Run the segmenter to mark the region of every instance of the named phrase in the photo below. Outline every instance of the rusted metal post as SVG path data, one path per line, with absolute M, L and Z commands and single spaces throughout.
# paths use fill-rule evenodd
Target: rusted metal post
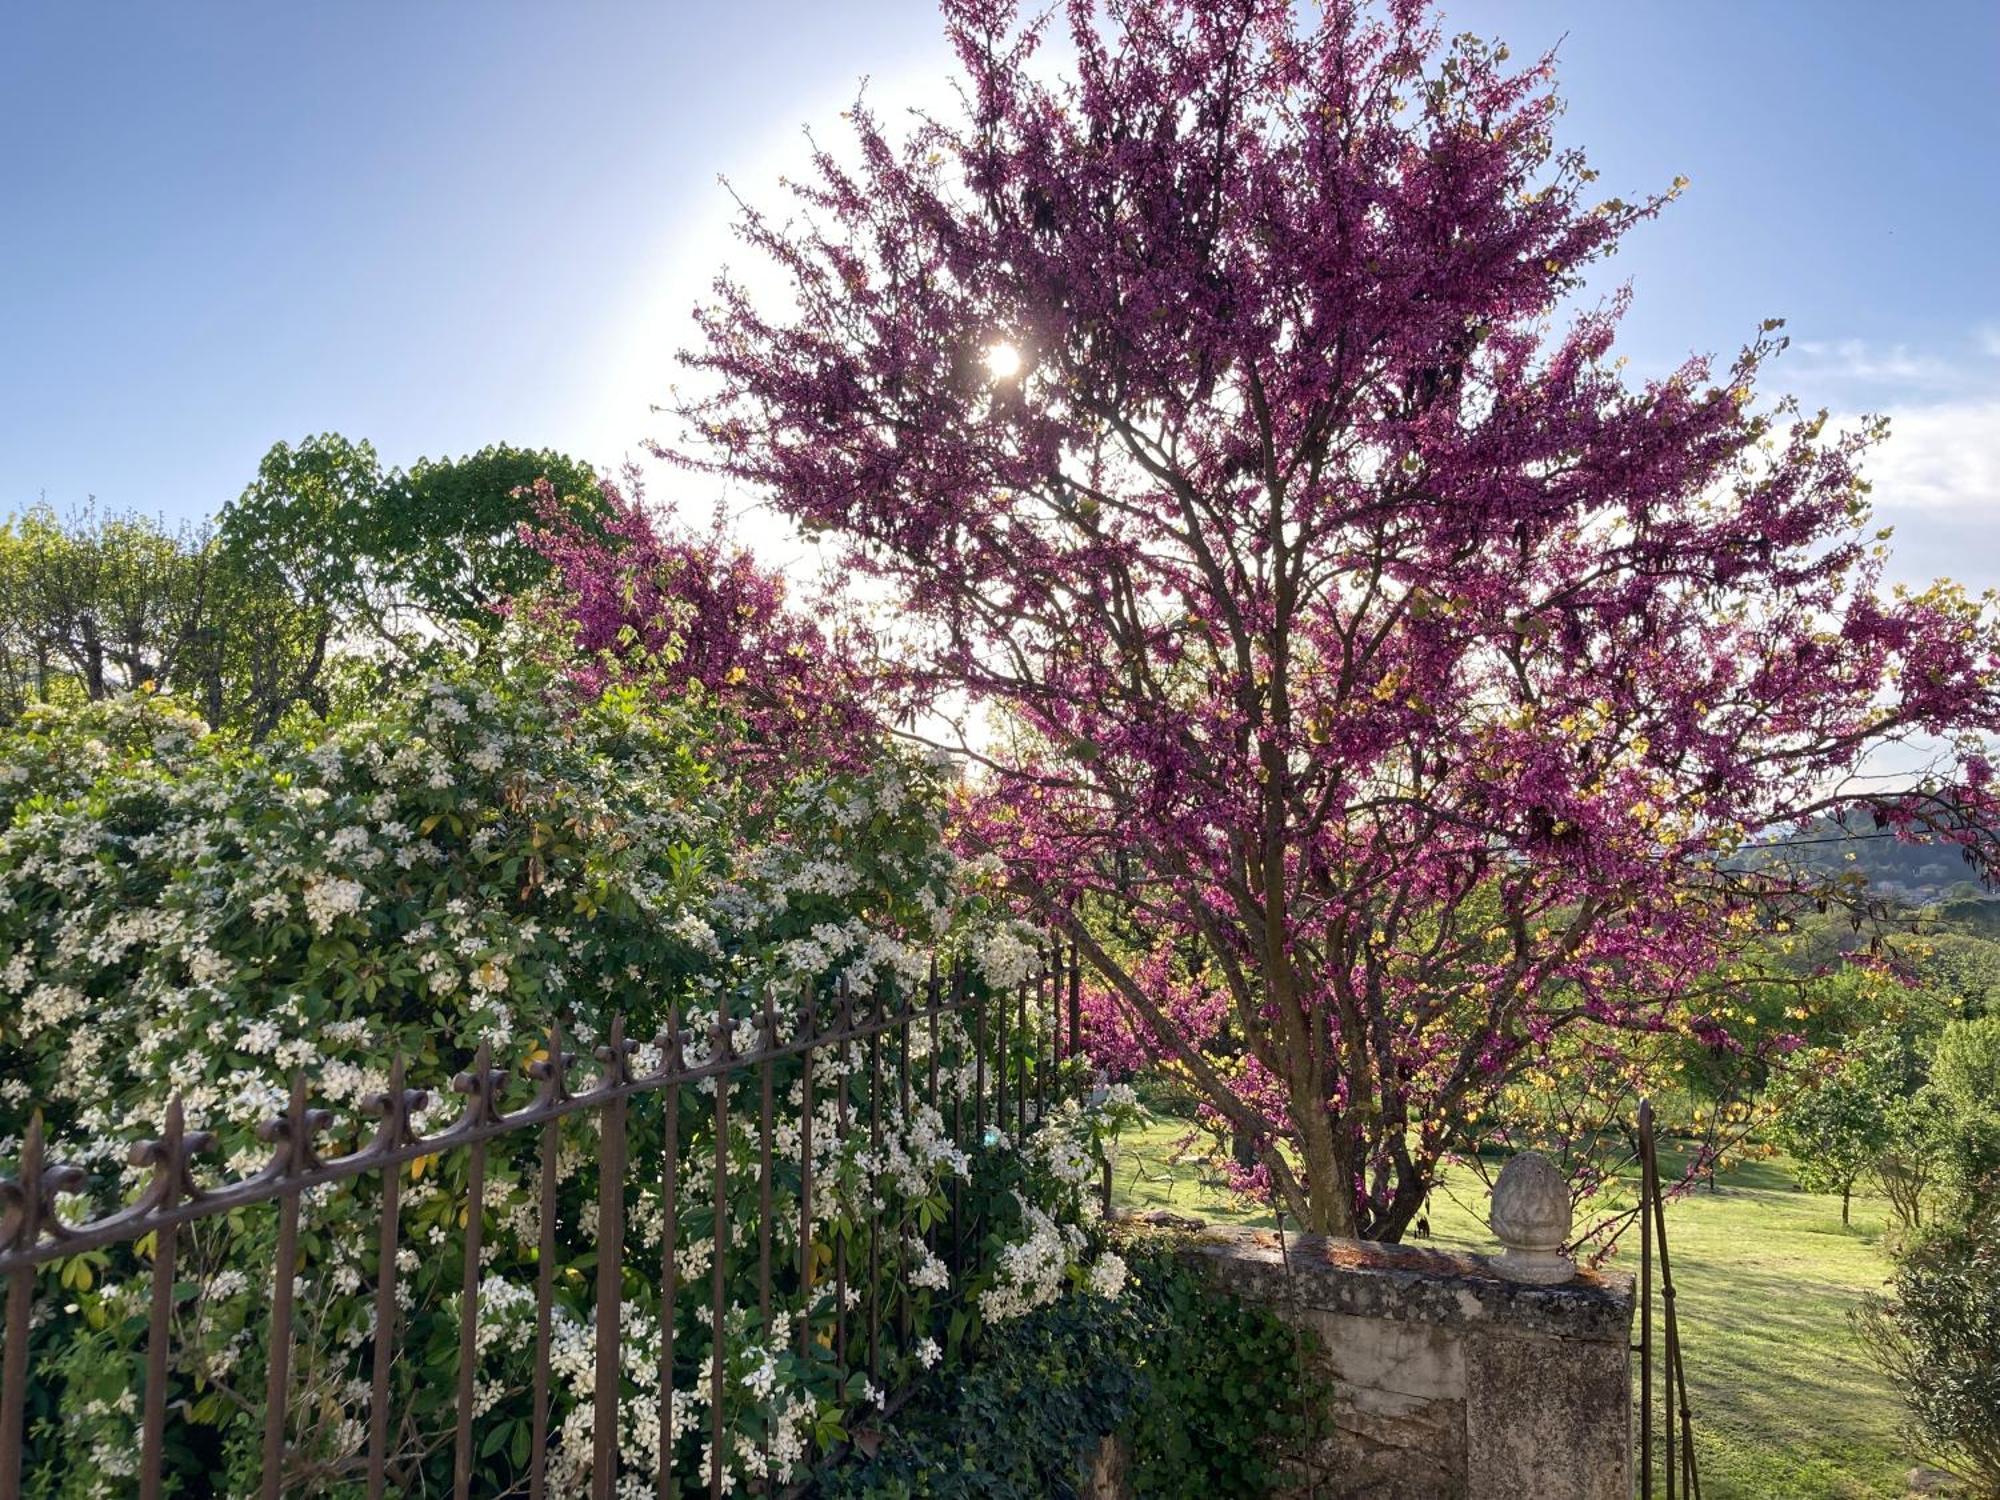
M 660 1500 L 672 1500 L 678 1489 L 673 1477 L 676 1438 L 672 1395 L 675 1366 L 676 1317 L 679 1291 L 679 1139 L 681 1083 L 670 1082 L 663 1093 L 663 1225 L 661 1279 L 661 1343 L 658 1370 L 659 1451 L 657 1461 Z M 676 1080 L 685 1069 L 684 1045 L 677 1010 L 670 1006 L 667 1027 L 662 1040 L 662 1070 L 665 1075 Z
M 1640 1487 L 1642 1500 L 1653 1500 L 1652 1381 L 1652 1267 L 1653 1259 L 1651 1205 L 1657 1189 L 1653 1152 L 1653 1112 L 1649 1099 L 1640 1103 L 1638 1123 L 1642 1182 L 1640 1212 L 1641 1244 L 1640 1291 L 1641 1324 L 1640 1351 L 1640 1398 L 1639 1407 L 1641 1464 Z
M 170 1223 L 157 1231 L 154 1247 L 148 1333 L 141 1448 L 141 1500 L 159 1500 L 163 1485 L 164 1436 L 173 1294 L 178 1226 Z M 154 1166 L 153 1197 L 159 1207 L 170 1211 L 180 1199 L 185 1168 L 184 1115 L 178 1096 L 170 1102 L 163 1139 L 134 1148 L 132 1164 Z
M 531 1439 L 529 1465 L 530 1500 L 545 1500 L 553 1327 L 554 1274 L 559 1156 L 559 1118 L 549 1117 L 541 1127 L 538 1185 L 538 1240 L 536 1294 L 536 1353 L 532 1384 Z M 568 1099 L 567 1070 L 574 1057 L 566 1051 L 559 1021 L 550 1024 L 543 1056 L 530 1064 L 529 1073 L 541 1084 L 534 1109 L 549 1112 Z
M 622 1332 L 622 1269 L 625 1221 L 625 1162 L 627 1150 L 627 1092 L 632 1048 L 625 1035 L 625 1017 L 621 1014 L 613 1018 L 608 1044 L 595 1051 L 602 1068 L 597 1091 L 603 1099 L 599 1156 L 597 1254 L 595 1282 L 596 1335 L 595 1344 L 592 1493 L 595 1500 L 614 1500 L 619 1459 L 618 1426 L 621 1367 L 619 1348 Z
M 728 1178 L 728 1071 L 715 1074 L 713 1201 L 711 1388 L 712 1446 L 709 1479 L 712 1500 L 719 1500 L 725 1491 L 726 1425 L 723 1401 L 726 1370 L 725 1324 L 726 1304 L 726 1272 L 729 1244 L 727 1192 Z M 717 1058 L 726 1059 L 734 1055 L 726 1006 L 719 1013 L 715 1029 L 715 1050 Z
M 34 1289 L 38 1266 L 28 1262 L 8 1274 L 4 1356 L 0 1358 L 0 1500 L 21 1500 L 25 1411 L 27 1396 Z M 44 1126 L 41 1111 L 33 1112 L 23 1142 L 18 1181 L 8 1184 L 6 1235 L 0 1235 L 0 1248 L 31 1253 L 40 1242 L 43 1193 Z
M 798 1276 L 801 1304 L 798 1338 L 800 1359 L 810 1358 L 813 1333 L 813 1294 L 816 1265 L 812 1225 L 813 1209 L 813 1125 L 814 1107 L 813 1041 L 815 1026 L 814 990 L 809 979 L 804 986 L 798 1030 L 801 1038 L 801 1088 L 800 1191 L 798 1217 Z

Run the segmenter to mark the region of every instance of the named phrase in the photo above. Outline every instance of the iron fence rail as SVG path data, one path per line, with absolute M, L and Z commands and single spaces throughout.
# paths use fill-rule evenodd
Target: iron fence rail
M 188 1225 L 275 1203 L 279 1228 L 272 1275 L 259 1494 L 277 1500 L 285 1481 L 302 1199 L 315 1188 L 380 1177 L 365 1493 L 378 1500 L 390 1486 L 391 1373 L 397 1353 L 400 1168 L 421 1159 L 462 1151 L 468 1165 L 451 1469 L 456 1500 L 470 1500 L 476 1449 L 475 1383 L 487 1156 L 494 1143 L 539 1131 L 539 1216 L 527 1493 L 539 1500 L 548 1492 L 560 1122 L 575 1115 L 598 1116 L 592 1500 L 612 1500 L 618 1477 L 621 1309 L 626 1258 L 625 1194 L 633 1101 L 654 1094 L 662 1100 L 661 1344 L 656 1373 L 659 1422 L 658 1493 L 665 1500 L 683 1491 L 675 1467 L 675 1316 L 684 1285 L 676 1250 L 685 1217 L 680 1091 L 715 1078 L 709 1219 L 716 1246 L 709 1275 L 711 1451 L 706 1486 L 713 1497 L 725 1493 L 725 1317 L 728 1296 L 730 1084 L 755 1074 L 759 1222 L 756 1229 L 757 1307 L 767 1341 L 772 1330 L 774 1267 L 781 1252 L 773 1186 L 777 1064 L 797 1059 L 802 1100 L 794 1273 L 802 1293 L 813 1287 L 815 1259 L 815 1059 L 866 1047 L 865 1121 L 854 1119 L 847 1077 L 837 1084 L 835 1154 L 863 1127 L 879 1154 L 888 1087 L 906 1112 L 912 1095 L 911 1031 L 928 1028 L 919 1087 L 941 1113 L 939 1018 L 970 1013 L 974 1036 L 971 1134 L 962 1088 L 948 1102 L 953 1141 L 963 1149 L 984 1141 L 990 1121 L 1022 1131 L 1057 1097 L 1082 1088 L 1079 955 L 1055 943 L 1034 978 L 992 998 L 981 994 L 960 962 L 887 1000 L 878 988 L 862 1008 L 843 984 L 825 1005 L 807 988 L 790 1036 L 781 1036 L 776 996 L 765 990 L 754 1047 L 737 1052 L 726 1012 L 707 1031 L 707 1055 L 691 1063 L 696 1037 L 672 1009 L 658 1037 L 659 1066 L 639 1073 L 622 1013 L 594 1052 L 595 1073 L 571 1086 L 577 1061 L 559 1024 L 548 1027 L 529 1104 L 503 1109 L 504 1077 L 484 1042 L 450 1086 L 465 1099 L 455 1122 L 425 1136 L 413 1124 L 430 1095 L 407 1085 L 404 1060 L 393 1060 L 386 1089 L 362 1102 L 376 1122 L 370 1140 L 349 1153 L 322 1157 L 315 1143 L 336 1116 L 311 1104 L 304 1075 L 293 1076 L 286 1109 L 257 1126 L 272 1155 L 261 1168 L 237 1182 L 204 1184 L 194 1164 L 216 1144 L 213 1132 L 188 1129 L 178 1098 L 169 1105 L 160 1135 L 133 1146 L 130 1161 L 151 1175 L 130 1205 L 72 1225 L 58 1215 L 57 1201 L 90 1185 L 82 1170 L 52 1161 L 41 1113 L 27 1127 L 15 1176 L 0 1176 L 0 1276 L 6 1279 L 4 1357 L 0 1359 L 0 1500 L 21 1500 L 38 1273 L 75 1254 L 153 1238 L 138 1476 L 142 1500 L 163 1493 L 177 1250 Z M 881 1377 L 883 1212 L 874 1211 L 866 1223 L 865 1367 Z M 848 1236 L 835 1237 L 829 1345 L 842 1366 L 850 1355 Z M 954 1180 L 944 1238 L 953 1266 L 962 1270 L 972 1243 L 960 1182 Z M 809 1306 L 797 1330 L 800 1354 L 810 1354 L 815 1320 Z M 906 1337 L 912 1312 L 907 1290 L 896 1316 Z M 895 1052 L 893 1086 L 885 1077 L 885 1049 Z M 989 1070 L 988 1012 L 998 1033 Z

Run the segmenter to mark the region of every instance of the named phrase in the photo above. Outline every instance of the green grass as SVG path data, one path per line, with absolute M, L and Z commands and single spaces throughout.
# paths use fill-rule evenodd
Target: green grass
M 1915 1461 L 1898 1437 L 1901 1406 L 1850 1330 L 1847 1313 L 1862 1292 L 1879 1288 L 1889 1268 L 1880 1244 L 1887 1206 L 1878 1198 L 1856 1197 L 1851 1230 L 1841 1227 L 1838 1199 L 1799 1192 L 1782 1160 L 1745 1165 L 1721 1175 L 1714 1193 L 1704 1187 L 1668 1206 L 1667 1222 L 1706 1500 L 1858 1500 L 1905 1495 L 1904 1476 Z M 1174 1150 L 1193 1128 L 1180 1120 L 1159 1120 L 1123 1138 L 1114 1178 L 1116 1200 L 1129 1210 L 1164 1209 L 1212 1221 L 1271 1226 L 1270 1213 L 1229 1193 L 1212 1161 L 1209 1138 L 1198 1135 L 1190 1154 Z M 1433 1196 L 1430 1217 L 1436 1244 L 1482 1251 L 1498 1249 L 1475 1210 L 1483 1206 L 1484 1188 L 1462 1168 Z M 1610 1268 L 1636 1270 L 1636 1232 Z

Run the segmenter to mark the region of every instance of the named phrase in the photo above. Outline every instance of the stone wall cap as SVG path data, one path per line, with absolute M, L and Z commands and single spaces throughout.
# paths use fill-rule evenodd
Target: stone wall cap
M 1183 1252 L 1209 1265 L 1225 1284 L 1264 1300 L 1295 1298 L 1301 1307 L 1358 1315 L 1400 1318 L 1449 1326 L 1519 1326 L 1524 1331 L 1604 1341 L 1629 1339 L 1634 1300 L 1633 1278 L 1628 1274 L 1579 1268 L 1573 1280 L 1543 1286 L 1509 1279 L 1495 1266 L 1493 1257 L 1463 1252 L 1314 1235 L 1286 1234 L 1282 1248 L 1276 1231 L 1212 1226 L 1183 1244 Z

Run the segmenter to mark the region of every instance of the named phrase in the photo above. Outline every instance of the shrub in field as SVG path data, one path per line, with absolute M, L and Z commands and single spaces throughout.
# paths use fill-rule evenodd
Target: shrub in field
M 1872 1355 L 1897 1384 L 1910 1412 L 1914 1438 L 1925 1452 L 1937 1457 L 1970 1480 L 1981 1497 L 2000 1497 L 2000 1248 L 1989 1224 L 1985 1232 L 1939 1237 L 1906 1254 L 1898 1266 L 1890 1296 L 1869 1296 L 1856 1314 L 1856 1325 Z
M 1031 939 L 993 916 L 972 872 L 941 844 L 946 779 L 935 763 L 882 749 L 840 770 L 818 763 L 749 794 L 717 750 L 737 733 L 721 710 L 620 688 L 583 703 L 530 677 L 505 682 L 467 674 L 419 683 L 366 719 L 246 751 L 164 701 L 139 696 L 70 712 L 32 711 L 0 744 L 0 1149 L 12 1155 L 34 1105 L 46 1107 L 55 1156 L 89 1169 L 97 1208 L 138 1187 L 125 1153 L 179 1099 L 232 1177 L 256 1169 L 271 1151 L 254 1133 L 297 1073 L 336 1116 L 323 1150 L 351 1150 L 375 1124 L 360 1110 L 399 1054 L 431 1099 L 417 1127 L 435 1131 L 458 1112 L 445 1082 L 487 1043 L 509 1108 L 526 1102 L 551 1021 L 586 1058 L 620 1012 L 635 1038 L 655 1037 L 673 1009 L 702 1038 L 720 1019 L 747 1051 L 769 986 L 790 1036 L 802 987 L 844 980 L 862 1000 L 910 993 L 937 951 L 969 957 L 973 986 L 1003 991 L 1035 963 Z M 909 1311 L 907 1342 L 891 1335 L 877 1379 L 886 1384 L 961 1351 L 984 1327 L 1044 1303 L 1087 1261 L 1098 1113 L 1071 1106 L 1022 1141 L 997 1132 L 966 1150 L 945 1127 L 951 1099 L 972 1086 L 970 1040 L 946 1018 L 938 1095 L 888 1096 L 879 1148 L 861 1131 L 836 1148 L 836 1109 L 866 1101 L 867 1048 L 828 1049 L 815 1061 L 815 1258 L 885 1225 L 879 1281 L 850 1277 L 851 1299 Z M 801 1355 L 794 1313 L 830 1323 L 830 1285 L 793 1295 L 767 1337 L 756 1312 L 758 1198 L 755 1084 L 743 1076 L 728 1141 L 731 1233 L 715 1245 L 707 1216 L 686 1215 L 671 1250 L 688 1280 L 725 1258 L 728 1468 L 738 1486 L 753 1472 L 789 1470 L 881 1396 L 875 1384 L 816 1341 Z M 135 1461 L 137 1368 L 149 1271 L 144 1246 L 75 1256 L 48 1270 L 54 1313 L 35 1330 L 42 1407 L 30 1430 L 36 1494 L 119 1493 Z M 174 1472 L 245 1493 L 256 1468 L 275 1214 L 250 1212 L 184 1234 L 173 1368 Z M 359 1492 L 376 1263 L 374 1181 L 306 1194 L 288 1495 Z M 403 1189 L 393 1482 L 410 1495 L 447 1489 L 467 1164 L 453 1152 L 411 1163 Z M 481 1492 L 503 1493 L 528 1447 L 538 1219 L 533 1136 L 495 1141 L 487 1171 L 478 1352 Z M 561 1127 L 552 1484 L 574 1493 L 590 1463 L 596 1116 L 578 1115 Z M 662 1097 L 632 1105 L 620 1449 L 629 1484 L 654 1473 L 659 1437 L 648 1389 L 660 1347 Z M 709 1425 L 706 1321 L 681 1299 L 674 1420 L 680 1473 L 697 1474 Z M 713 1190 L 713 1092 L 709 1084 L 679 1089 L 683 1194 L 705 1203 Z M 983 1271 L 955 1279 L 920 1235 L 942 1215 L 949 1183 L 972 1203 Z M 799 1069 L 778 1064 L 777 1215 L 798 1223 Z
M 1954 1021 L 1941 1033 L 1931 1067 L 1932 1087 L 1950 1122 L 1944 1172 L 1953 1200 L 1952 1213 L 1962 1224 L 1989 1221 L 2000 1208 L 2000 1016 Z

